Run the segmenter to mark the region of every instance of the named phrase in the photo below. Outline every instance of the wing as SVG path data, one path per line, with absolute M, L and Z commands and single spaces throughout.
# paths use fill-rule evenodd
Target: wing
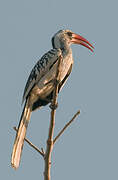
M 40 80 L 53 66 L 58 60 L 60 55 L 61 55 L 61 50 L 59 49 L 51 49 L 51 50 L 47 52 L 47 53 L 42 56 L 42 57 L 36 64 L 32 70 L 26 84 L 24 91 L 22 102 L 22 104 L 27 97 L 32 89 Z

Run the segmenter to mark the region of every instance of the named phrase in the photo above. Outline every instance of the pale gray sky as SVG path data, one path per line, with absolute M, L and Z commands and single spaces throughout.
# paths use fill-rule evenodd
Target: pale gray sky
M 95 180 L 113 180 L 118 179 L 118 112 L 118 57 L 117 55 L 118 27 L 117 23 L 118 19 L 117 1 L 98 0 L 75 0 L 71 1 L 63 0 L 58 1 L 56 0 L 33 0 L 19 0 L 0 0 L 0 73 L 1 91 L 0 95 L 1 117 L 0 135 L 1 139 L 0 162 L 0 179 L 10 179 L 14 180 L 29 179 L 43 179 L 43 173 L 44 165 L 42 157 L 25 143 L 22 156 L 20 167 L 16 172 L 10 167 L 10 160 L 15 134 L 11 127 L 18 125 L 22 109 L 21 104 L 22 96 L 25 84 L 31 70 L 34 65 L 41 56 L 51 48 L 51 38 L 59 29 L 69 29 L 76 33 L 80 34 L 89 40 L 95 47 L 95 53 L 93 54 L 83 47 L 73 45 L 73 50 L 74 64 L 72 73 L 67 83 L 59 96 L 59 107 L 56 114 L 56 124 L 55 135 L 80 107 L 81 113 L 80 117 L 72 124 L 55 145 L 52 157 L 52 167 L 51 172 L 52 180 L 68 179 Z M 28 128 L 27 137 L 35 144 L 40 147 L 45 147 L 49 123 L 50 111 L 48 105 L 40 110 L 33 113 L 31 118 L 31 122 Z

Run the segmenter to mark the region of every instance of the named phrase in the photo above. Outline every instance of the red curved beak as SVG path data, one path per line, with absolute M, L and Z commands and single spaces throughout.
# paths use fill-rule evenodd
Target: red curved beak
M 72 39 L 71 42 L 77 44 L 79 44 L 87 48 L 93 52 L 94 47 L 88 42 L 90 41 L 88 41 L 84 38 L 81 36 L 77 34 L 73 33 L 72 35 Z

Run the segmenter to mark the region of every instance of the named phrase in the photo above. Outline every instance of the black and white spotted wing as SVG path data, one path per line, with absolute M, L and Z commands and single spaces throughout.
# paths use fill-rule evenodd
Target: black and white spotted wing
M 24 101 L 27 97 L 32 89 L 40 80 L 48 71 L 49 73 L 49 71 L 57 61 L 58 60 L 60 55 L 61 55 L 61 50 L 59 49 L 51 49 L 51 50 L 47 52 L 47 53 L 42 56 L 42 57 L 36 64 L 32 70 L 26 84 L 24 91 L 23 98 L 22 102 L 24 102 Z

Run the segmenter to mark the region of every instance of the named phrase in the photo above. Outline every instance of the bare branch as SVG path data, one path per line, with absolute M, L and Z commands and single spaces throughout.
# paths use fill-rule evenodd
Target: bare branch
M 57 67 L 56 77 L 55 78 L 54 85 L 55 87 L 53 93 L 53 99 L 50 107 L 51 109 L 51 117 L 49 131 L 47 143 L 46 151 L 44 159 L 45 163 L 44 178 L 44 180 L 50 180 L 50 176 L 51 160 L 51 154 L 53 147 L 53 136 L 54 132 L 55 120 L 55 116 L 57 105 L 58 88 L 59 81 L 59 77 L 60 67 L 62 56 L 60 56 L 59 59 Z
M 51 162 L 51 155 L 53 148 L 54 143 L 56 142 L 58 138 L 62 135 L 66 128 L 69 127 L 69 126 L 80 113 L 80 110 L 77 111 L 77 112 L 72 118 L 64 127 L 55 138 L 55 139 L 53 138 L 54 134 L 55 120 L 55 115 L 57 106 L 58 88 L 60 77 L 59 79 L 60 73 L 60 66 L 62 58 L 62 56 L 60 55 L 57 67 L 57 70 L 55 78 L 53 81 L 54 85 L 53 95 L 53 99 L 51 105 L 50 104 L 51 112 L 51 116 L 49 130 L 47 142 L 46 151 L 45 153 L 42 147 L 41 150 L 40 150 L 26 138 L 24 140 L 41 155 L 43 156 L 45 164 L 44 175 L 44 180 L 50 180 L 50 176 Z M 16 131 L 18 131 L 16 127 L 12 128 Z
M 39 153 L 40 153 L 41 156 L 42 154 L 43 158 L 45 154 L 43 154 L 45 153 L 41 151 L 33 144 L 26 138 L 24 140 L 33 148 Z M 19 130 L 15 127 L 12 128 L 17 132 Z
M 42 147 L 41 150 L 44 155 L 45 155 L 44 149 Z
M 69 126 L 75 119 L 80 113 L 80 110 L 77 111 L 77 112 L 72 118 L 64 127 L 55 138 L 53 141 L 53 146 L 57 140 L 64 132 L 67 127 L 69 127 Z

